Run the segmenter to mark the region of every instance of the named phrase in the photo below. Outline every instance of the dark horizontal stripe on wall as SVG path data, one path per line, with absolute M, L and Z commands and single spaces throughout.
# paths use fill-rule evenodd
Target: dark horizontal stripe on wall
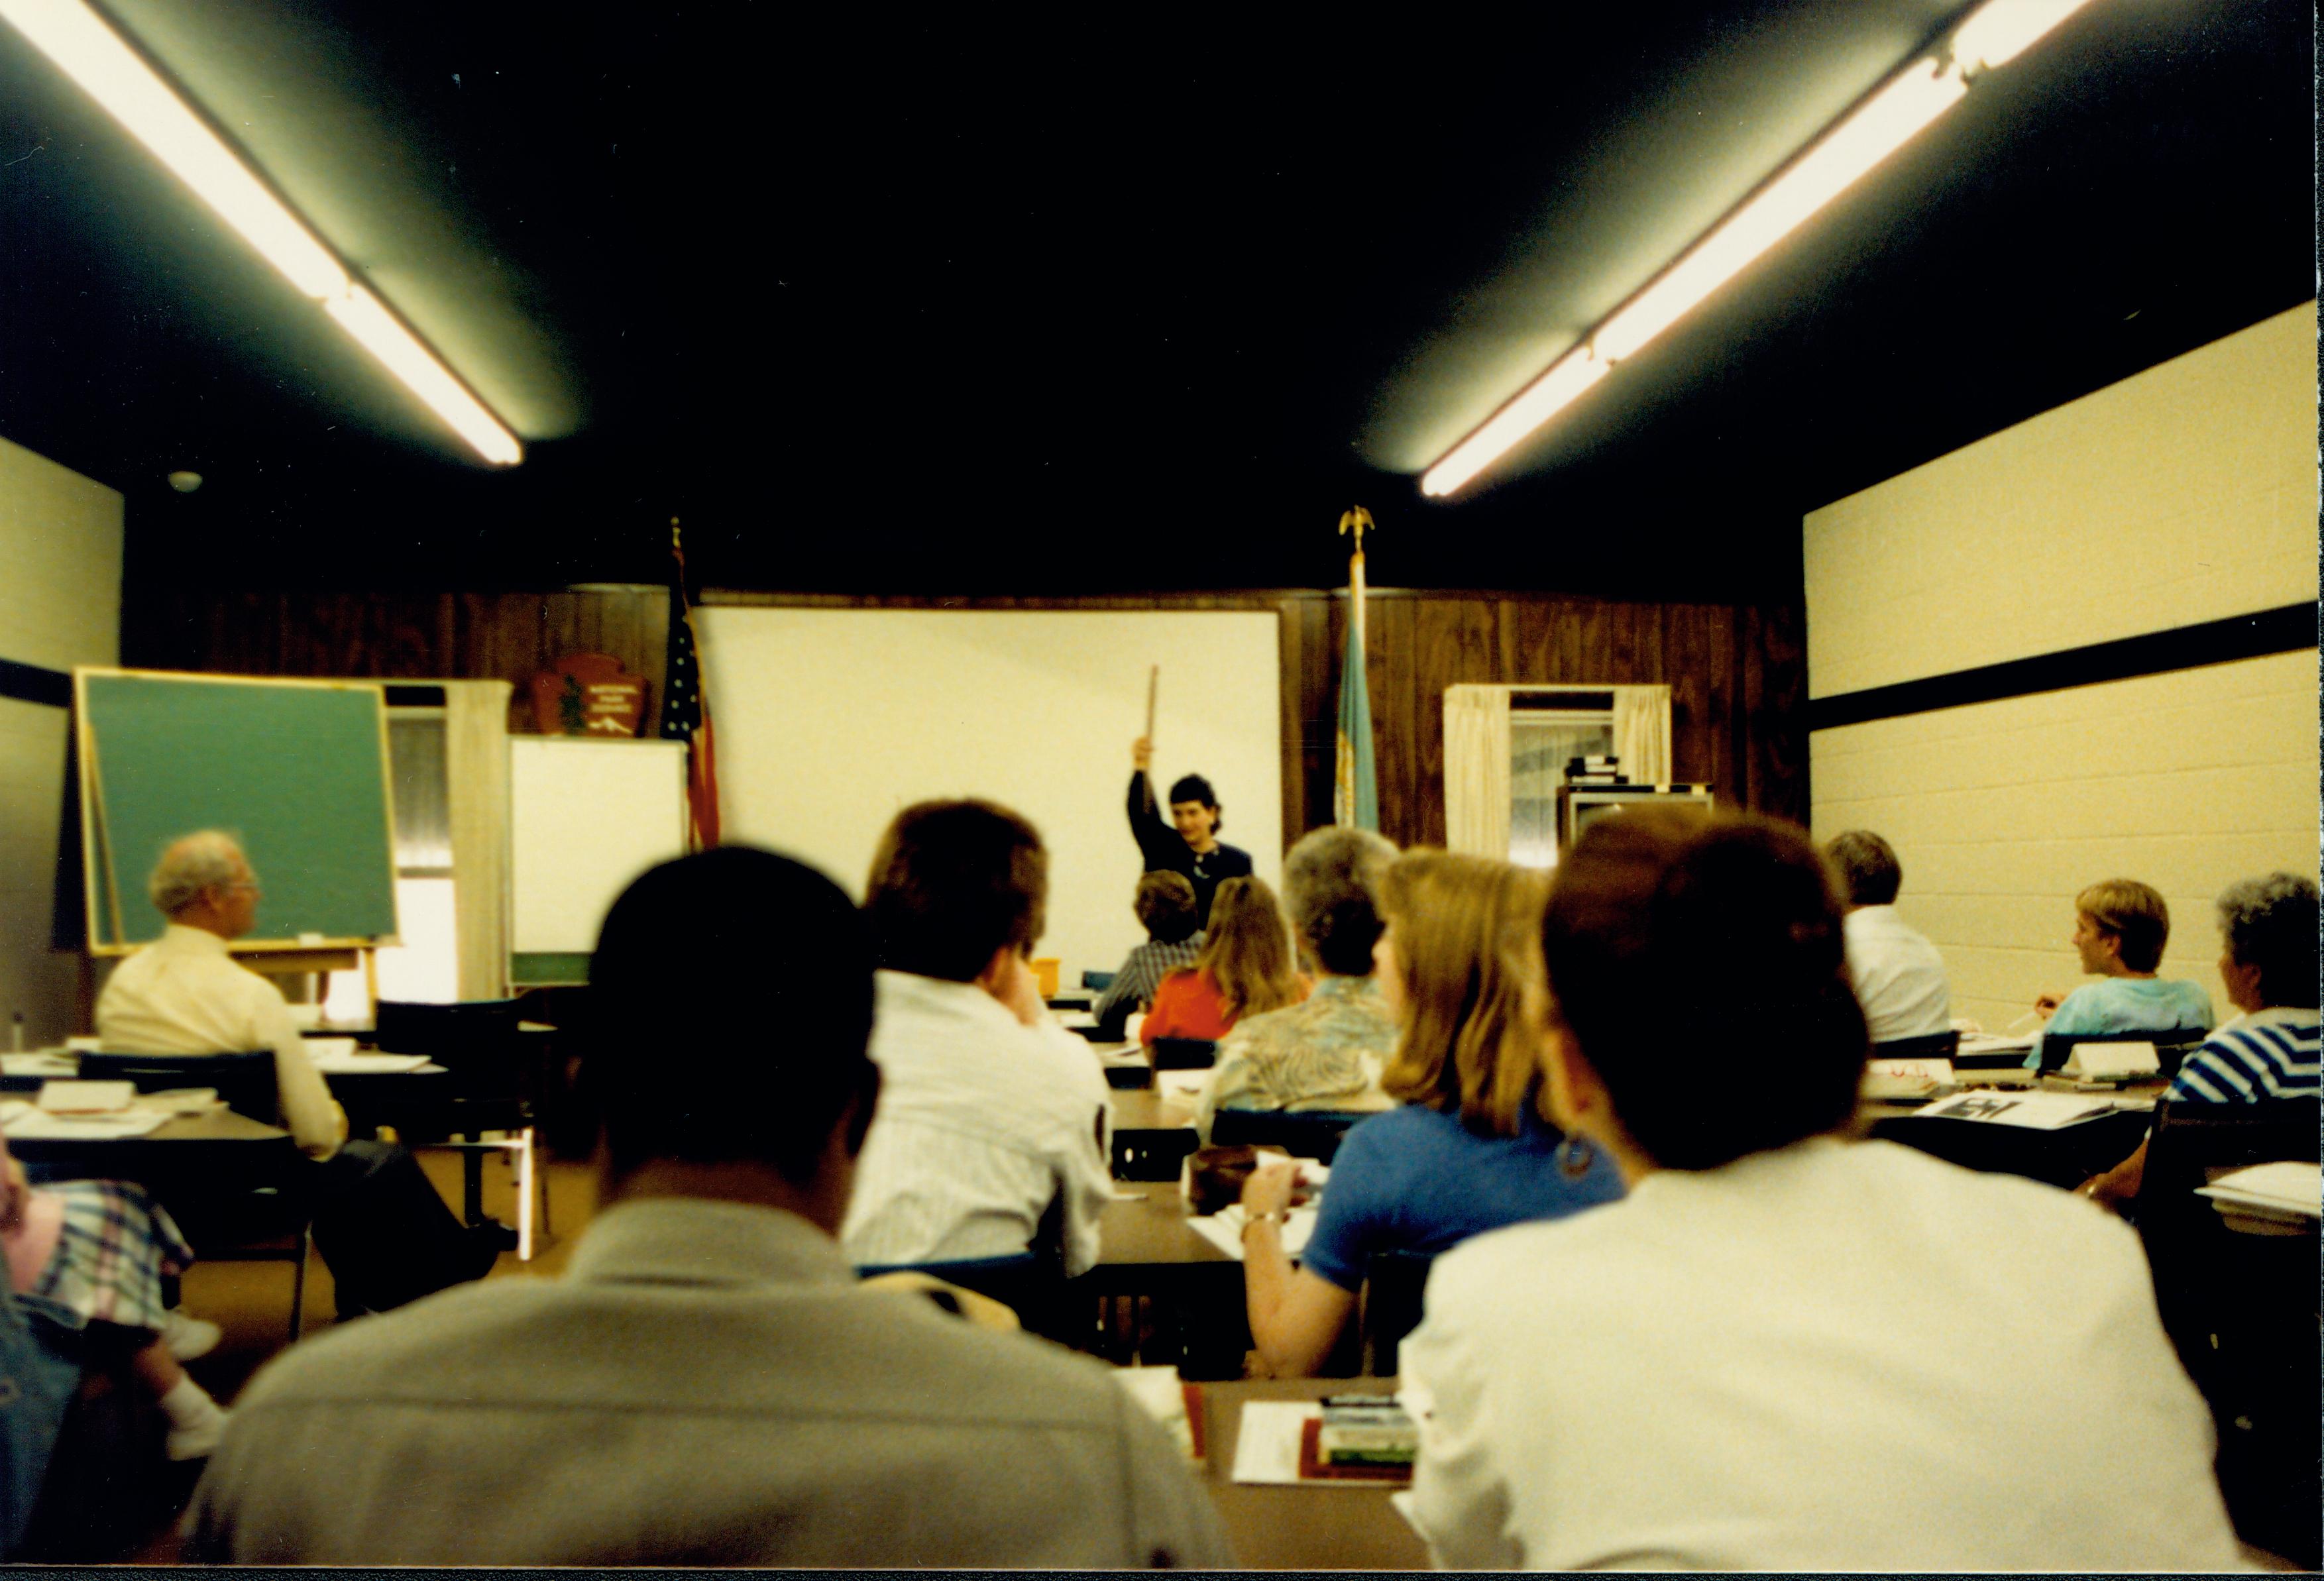
M 70 706 L 73 681 L 70 674 L 0 658 L 0 696 L 21 702 L 59 707 Z
M 1807 709 L 1810 731 L 2316 648 L 2318 641 L 2318 606 L 2312 602 L 1907 682 L 1811 700 Z

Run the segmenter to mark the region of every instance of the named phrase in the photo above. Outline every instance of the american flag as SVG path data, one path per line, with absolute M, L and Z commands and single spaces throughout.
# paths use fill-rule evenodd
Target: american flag
M 671 586 L 660 733 L 663 738 L 687 741 L 689 747 L 688 794 L 694 849 L 715 847 L 721 837 L 712 724 L 703 693 L 690 607 L 685 593 L 685 569 L 677 521 L 672 521 L 672 541 L 675 569 Z

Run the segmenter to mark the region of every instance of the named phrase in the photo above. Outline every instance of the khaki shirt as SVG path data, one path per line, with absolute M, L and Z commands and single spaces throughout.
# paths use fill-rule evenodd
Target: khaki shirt
M 831 1237 L 804 1219 L 770 1208 L 697 1198 L 619 1201 L 587 1226 L 561 1279 L 496 1277 L 317 1335 L 281 1355 L 246 1387 L 189 1513 L 189 1556 L 206 1563 L 310 1565 L 972 1567 L 1089 1569 L 1231 1565 L 1218 1516 L 1176 1449 L 1101 1365 L 1028 1335 L 978 1329 L 913 1294 L 862 1287 Z
M 312 1157 L 328 1158 L 346 1137 L 346 1117 L 309 1055 L 280 992 L 271 982 L 233 961 L 225 940 L 205 930 L 171 923 L 161 938 L 132 954 L 115 970 L 97 1005 L 97 1034 L 106 1052 L 187 1056 L 273 1050 L 281 1113 L 300 1148 Z

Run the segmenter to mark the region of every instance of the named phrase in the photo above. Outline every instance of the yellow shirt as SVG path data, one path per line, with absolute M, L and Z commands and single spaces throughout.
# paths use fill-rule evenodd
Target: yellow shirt
M 225 1053 L 272 1049 L 283 1119 L 301 1150 L 317 1159 L 331 1156 L 346 1136 L 346 1118 L 309 1055 L 280 992 L 271 982 L 233 961 L 224 939 L 202 929 L 171 923 L 161 939 L 130 955 L 115 970 L 97 1003 L 97 1033 L 107 1052 L 178 1055 Z

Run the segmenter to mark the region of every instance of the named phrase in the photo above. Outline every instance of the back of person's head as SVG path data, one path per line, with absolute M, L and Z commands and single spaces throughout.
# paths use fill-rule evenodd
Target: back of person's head
M 900 971 L 959 982 L 973 981 L 1004 946 L 1028 952 L 1044 931 L 1048 857 L 1034 825 L 1007 808 L 982 800 L 923 801 L 900 812 L 882 836 L 872 863 L 863 906 L 872 923 L 881 966 Z
M 1842 832 L 1830 841 L 1824 850 L 1840 878 L 1842 895 L 1849 904 L 1860 906 L 1893 905 L 1901 886 L 1901 866 L 1893 849 L 1880 835 L 1868 831 L 1856 830 Z
M 583 1077 L 601 1112 L 610 1168 L 616 1181 L 651 1161 L 770 1165 L 797 1185 L 811 1181 L 850 1098 L 862 1098 L 848 1148 L 860 1145 L 877 1079 L 866 1052 L 872 1017 L 872 947 L 862 915 L 835 882 L 799 862 L 762 850 L 729 845 L 656 866 L 628 887 L 607 914 L 591 964 Z
M 1169 790 L 1167 800 L 1172 804 L 1195 803 L 1216 813 L 1218 804 L 1213 788 L 1206 777 L 1198 774 L 1187 774 L 1175 781 Z M 1222 826 L 1222 816 L 1213 817 L 1213 829 Z
M 2237 964 L 2259 972 L 2259 989 L 2263 1006 L 2315 1009 L 2319 1004 L 2319 887 L 2312 878 L 2280 871 L 2233 884 L 2218 897 L 2218 916 L 2226 951 Z
M 1394 845 L 1374 832 L 1331 825 L 1307 833 L 1289 850 L 1284 859 L 1284 895 L 1293 929 L 1305 941 L 1323 971 L 1342 976 L 1364 976 L 1372 970 L 1372 950 L 1384 925 L 1379 913 L 1378 894 L 1384 874 L 1398 855 Z
M 1296 1002 L 1299 993 L 1297 974 L 1291 956 L 1286 924 L 1271 888 L 1256 877 L 1228 878 L 1218 887 L 1205 927 L 1205 942 L 1197 967 L 1210 971 L 1218 988 L 1224 1008 L 1231 1017 L 1264 1013 Z
M 1837 1128 L 1853 1116 L 1868 1048 L 1867 1028 L 1846 971 L 1842 927 L 1829 868 L 1801 829 L 1762 817 L 1725 813 L 1708 819 L 1660 809 L 1638 809 L 1593 823 L 1560 863 L 1541 927 L 1553 1013 L 1605 1087 L 1614 1113 L 1631 1139 L 1658 1165 L 1702 1170 Z
M 2119 940 L 2121 963 L 2132 971 L 2153 971 L 2159 965 L 2171 932 L 2168 908 L 2162 895 L 2150 886 L 2135 880 L 2116 878 L 2086 887 L 2076 897 L 2076 909 L 2101 931 Z
M 1196 894 L 1190 880 L 1176 871 L 1148 871 L 1139 878 L 1132 905 L 1139 921 L 1155 941 L 1168 943 L 1181 942 L 1202 929 Z
M 165 916 L 175 917 L 196 902 L 206 890 L 227 886 L 238 880 L 246 866 L 243 851 L 234 835 L 216 829 L 193 832 L 172 841 L 163 851 L 148 878 L 148 894 L 153 905 Z
M 1402 988 L 1401 1025 L 1397 1049 L 1383 1073 L 1383 1089 L 1396 1098 L 1458 1116 L 1468 1128 L 1480 1135 L 1516 1135 L 1523 1105 L 1538 1075 L 1543 992 L 1538 933 L 1547 879 L 1540 873 L 1483 856 L 1424 850 L 1405 854 L 1387 869 L 1380 887 L 1381 907 Z

